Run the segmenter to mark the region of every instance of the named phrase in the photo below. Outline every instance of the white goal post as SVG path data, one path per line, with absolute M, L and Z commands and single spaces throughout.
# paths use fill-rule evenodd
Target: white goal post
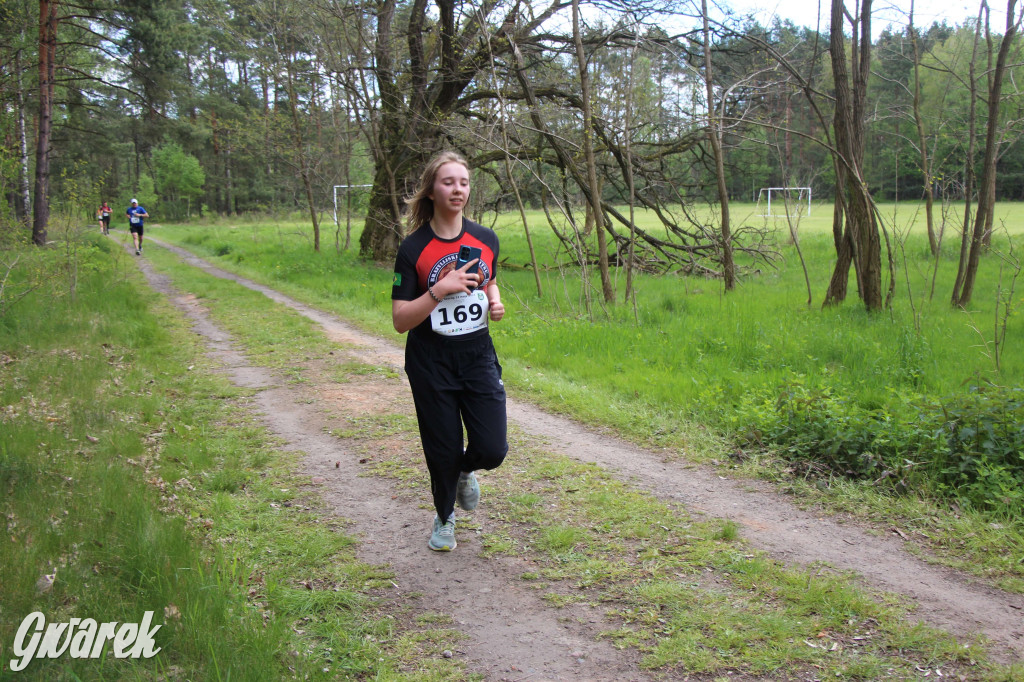
M 811 212 L 812 189 L 808 186 L 805 187 L 771 187 L 761 188 L 758 195 L 757 203 L 758 207 L 762 207 L 762 199 L 766 196 L 766 207 L 760 215 L 764 217 L 771 217 L 781 213 L 772 214 L 772 194 L 782 194 L 784 205 L 796 195 L 797 210 L 801 210 L 806 202 L 806 215 L 810 216 Z M 784 211 L 781 215 L 785 215 Z
M 351 189 L 369 188 L 373 186 L 369 184 L 361 184 L 357 185 L 333 185 L 333 201 L 334 205 L 333 214 L 333 219 L 336 226 L 339 226 L 338 213 L 338 190 L 347 191 Z

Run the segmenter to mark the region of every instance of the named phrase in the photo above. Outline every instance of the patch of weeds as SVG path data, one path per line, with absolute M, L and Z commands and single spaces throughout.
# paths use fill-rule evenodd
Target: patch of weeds
M 338 383 L 345 383 L 356 377 L 368 377 L 374 379 L 400 379 L 401 375 L 389 366 L 373 365 L 352 360 L 348 360 L 331 367 L 328 375 L 330 379 Z
M 557 608 L 562 608 L 574 603 L 580 603 L 586 601 L 579 594 L 567 594 L 548 592 L 541 596 L 546 602 Z
M 372 462 L 369 470 L 372 474 L 400 482 L 403 487 L 410 489 L 421 486 L 424 482 L 425 473 L 420 469 L 409 466 L 401 462 L 392 460 L 381 460 Z
M 731 520 L 723 520 L 720 525 L 718 530 L 712 535 L 713 539 L 729 542 L 735 542 L 739 537 L 739 527 L 737 523 Z
M 509 496 L 508 501 L 513 506 L 525 509 L 532 509 L 540 506 L 543 498 L 539 494 L 528 492 Z
M 351 428 L 343 429 L 332 429 L 331 434 L 339 437 L 349 439 L 380 439 L 397 436 L 417 431 L 415 415 L 400 413 L 393 414 L 361 415 L 350 415 L 345 418 Z
M 249 479 L 249 474 L 245 471 L 234 469 L 223 469 L 213 473 L 205 482 L 205 486 L 208 490 L 216 492 L 218 491 L 231 493 L 235 493 L 244 488 Z
M 543 528 L 536 542 L 537 547 L 557 557 L 562 556 L 574 549 L 577 544 L 585 543 L 588 538 L 586 532 L 579 528 L 572 526 L 557 525 Z

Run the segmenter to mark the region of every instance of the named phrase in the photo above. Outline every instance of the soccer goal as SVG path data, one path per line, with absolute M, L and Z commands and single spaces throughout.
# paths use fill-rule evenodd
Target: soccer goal
M 794 209 L 797 213 L 806 211 L 805 215 L 810 216 L 812 193 L 811 187 L 769 187 L 760 189 L 757 201 L 757 207 L 762 217 L 784 216 Z
M 333 219 L 336 227 L 340 227 L 338 215 L 338 196 L 339 190 L 346 192 L 356 189 L 363 189 L 373 187 L 369 184 L 360 184 L 356 185 L 333 185 L 333 200 L 334 204 L 333 215 Z

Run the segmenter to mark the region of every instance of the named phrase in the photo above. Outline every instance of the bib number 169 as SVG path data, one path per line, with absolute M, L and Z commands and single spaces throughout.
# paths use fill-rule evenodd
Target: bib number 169
M 440 326 L 444 327 L 456 324 L 474 323 L 480 320 L 484 314 L 483 306 L 478 303 L 474 303 L 467 305 L 457 305 L 450 309 L 442 307 L 438 311 L 441 317 Z
M 487 326 L 488 303 L 484 292 L 476 291 L 470 294 L 462 293 L 451 295 L 443 300 L 431 313 L 431 326 L 436 333 L 449 336 L 456 336 L 470 333 Z

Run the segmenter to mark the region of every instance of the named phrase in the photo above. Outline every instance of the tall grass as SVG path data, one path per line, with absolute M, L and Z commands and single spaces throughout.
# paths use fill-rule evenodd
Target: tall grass
M 109 241 L 90 237 L 76 246 L 78 257 L 74 300 L 66 294 L 67 273 L 60 250 L 29 252 L 36 266 L 12 272 L 12 281 L 40 276 L 32 293 L 13 303 L 0 320 L 0 514 L 5 532 L 0 547 L 0 678 L 7 675 L 17 628 L 28 614 L 40 610 L 52 624 L 75 618 L 138 623 L 151 610 L 160 652 L 150 660 L 115 659 L 109 648 L 101 659 L 35 659 L 22 674 L 34 679 L 278 679 L 295 674 L 306 679 L 326 678 L 341 667 L 357 676 L 392 667 L 393 659 L 363 637 L 356 606 L 364 601 L 347 583 L 368 584 L 368 570 L 350 558 L 350 539 L 332 529 L 273 511 L 264 498 L 270 486 L 279 499 L 284 476 L 271 453 L 268 437 L 233 411 L 235 392 L 224 379 L 198 369 L 204 362 L 195 341 L 177 314 L 140 281 Z M 299 551 L 335 580 L 334 605 L 316 613 L 334 653 L 296 654 L 293 620 L 305 615 L 294 597 L 309 590 L 290 586 L 296 562 L 285 554 Z M 351 581 L 336 577 L 352 571 Z

